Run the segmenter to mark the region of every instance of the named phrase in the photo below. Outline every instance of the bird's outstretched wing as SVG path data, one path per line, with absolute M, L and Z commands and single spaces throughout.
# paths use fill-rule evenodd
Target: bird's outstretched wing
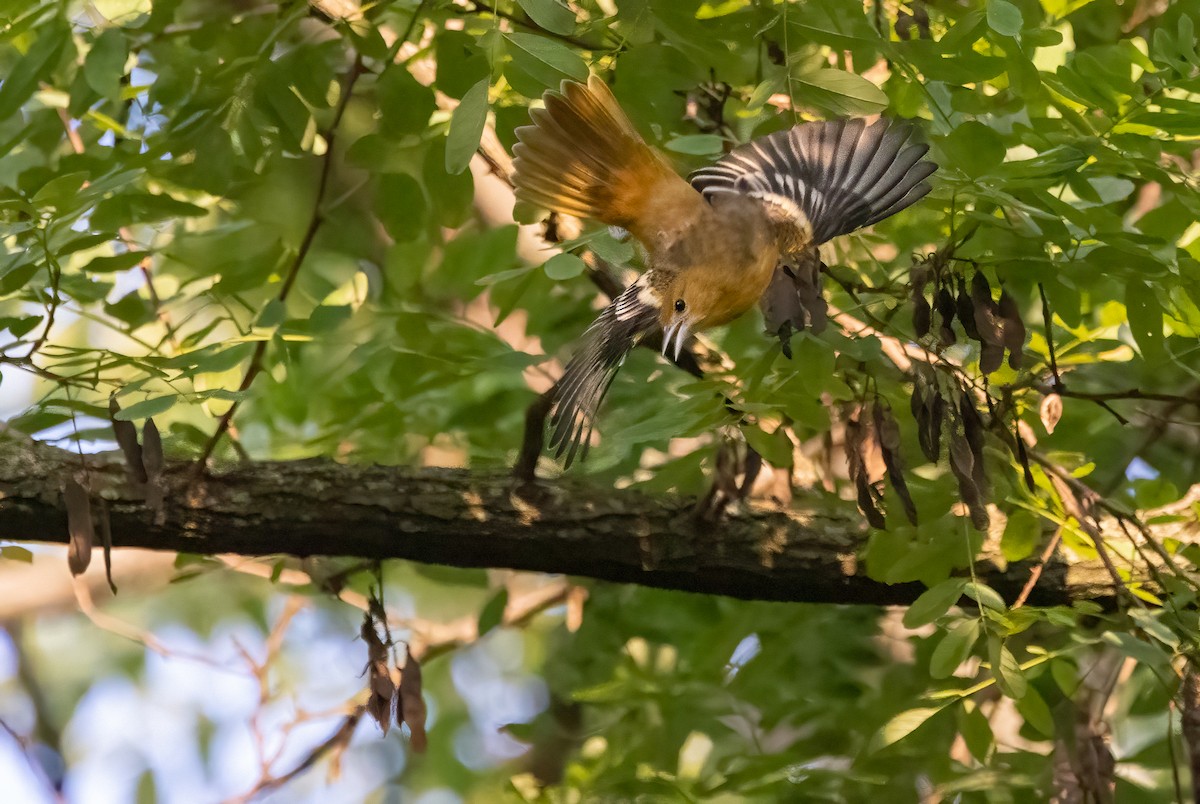
M 737 147 L 714 164 L 691 173 L 690 182 L 707 197 L 722 192 L 739 193 L 760 199 L 778 228 L 781 252 L 786 256 L 879 221 L 915 203 L 931 190 L 927 179 L 936 169 L 935 163 L 923 159 L 929 146 L 912 142 L 913 127 L 884 119 L 868 124 L 861 119 L 806 123 L 762 137 Z
M 646 275 L 642 276 L 602 312 L 580 339 L 577 349 L 556 386 L 555 400 L 550 416 L 550 447 L 555 450 L 555 458 L 565 456 L 564 468 L 569 467 L 577 455 L 582 460 L 586 455 L 598 408 L 627 354 L 643 337 L 659 328 L 659 310 L 648 287 Z

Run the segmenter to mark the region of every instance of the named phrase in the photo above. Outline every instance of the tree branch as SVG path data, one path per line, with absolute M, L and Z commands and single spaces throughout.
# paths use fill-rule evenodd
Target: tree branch
M 206 554 L 359 556 L 374 559 L 398 558 L 463 567 L 499 567 L 576 575 L 619 582 L 751 599 L 872 604 L 908 604 L 925 589 L 920 583 L 887 585 L 859 571 L 856 556 L 867 537 L 854 505 L 815 492 L 803 510 L 753 506 L 715 526 L 697 522 L 691 514 L 694 500 L 674 496 L 648 497 L 629 490 L 591 487 L 576 479 L 560 479 L 531 503 L 512 494 L 512 480 L 506 473 L 346 465 L 320 460 L 262 463 L 195 480 L 183 462 L 166 469 L 164 510 L 158 523 L 142 502 L 142 490 L 128 483 L 118 455 L 88 456 L 92 489 L 108 499 L 113 545 Z M 79 462 L 75 455 L 33 442 L 0 442 L 0 540 L 66 542 L 67 526 L 60 490 Z M 1113 597 L 1112 581 L 1100 562 L 1068 563 L 1060 559 L 1049 563 L 1029 602 L 1038 606 Z M 1012 564 L 1002 571 L 982 561 L 976 573 L 1009 600 L 1017 598 L 1028 576 L 1028 564 Z M 1155 537 L 1194 540 L 1185 524 L 1154 526 Z M 1100 520 L 1105 539 L 1116 541 L 1126 538 L 1112 517 Z

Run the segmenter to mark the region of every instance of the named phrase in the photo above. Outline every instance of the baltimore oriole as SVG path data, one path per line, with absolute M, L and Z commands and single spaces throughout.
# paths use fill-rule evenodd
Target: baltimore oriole
M 910 142 L 911 127 L 882 120 L 868 124 L 862 119 L 803 123 L 738 146 L 714 164 L 682 179 L 659 153 L 644 142 L 602 79 L 593 74 L 585 84 L 564 80 L 560 90 L 544 93 L 544 109 L 530 109 L 533 124 L 516 130 L 514 182 L 518 199 L 561 213 L 590 218 L 627 230 L 646 248 L 648 269 L 602 312 L 586 332 L 558 384 L 550 419 L 550 444 L 569 466 L 581 448 L 585 456 L 598 406 L 628 352 L 645 336 L 662 330 L 664 355 L 678 355 L 691 333 L 729 322 L 756 304 L 773 281 L 791 282 L 789 265 L 812 264 L 816 245 L 883 219 L 914 203 L 931 190 L 927 178 L 937 167 L 923 158 L 929 146 Z

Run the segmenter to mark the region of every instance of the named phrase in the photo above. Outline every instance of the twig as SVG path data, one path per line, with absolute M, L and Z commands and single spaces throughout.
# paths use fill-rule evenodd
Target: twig
M 1023 606 L 1039 580 L 1047 564 L 1061 540 L 1062 528 L 1058 527 L 1055 531 L 1035 566 L 1030 571 L 1030 576 L 1011 608 L 1016 609 Z
M 322 158 L 319 180 L 312 213 L 303 238 L 277 296 L 280 302 L 286 301 L 314 242 L 317 233 L 324 220 L 322 208 L 335 156 L 335 138 L 337 130 L 359 77 L 363 72 L 363 60 L 361 54 L 356 53 L 332 119 L 324 134 L 326 150 Z M 228 430 L 241 402 L 240 398 L 232 402 L 219 421 L 216 430 L 209 439 L 196 462 L 194 471 L 198 474 L 203 472 L 211 455 Z M 263 361 L 268 344 L 268 340 L 261 340 L 256 346 L 238 390 L 242 392 L 248 390 L 263 368 Z
M 326 755 L 336 750 L 344 749 L 349 742 L 357 725 L 365 711 L 365 707 L 357 705 L 330 737 L 312 749 L 297 765 L 287 772 L 278 776 L 269 776 L 259 781 L 254 788 L 242 795 L 227 800 L 227 804 L 243 804 L 252 800 L 262 794 L 282 787 L 311 768 Z
M 1048 349 L 1050 366 L 1054 381 L 1055 391 L 1061 395 L 1065 392 L 1057 364 L 1056 352 L 1052 333 L 1053 315 L 1043 283 L 1039 282 L 1038 287 L 1041 299 L 1045 333 Z

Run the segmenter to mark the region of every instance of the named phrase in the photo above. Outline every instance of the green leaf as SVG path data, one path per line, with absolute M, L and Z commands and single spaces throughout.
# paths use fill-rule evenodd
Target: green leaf
M 935 679 L 948 678 L 969 657 L 981 633 L 981 621 L 976 618 L 957 621 L 947 631 L 933 652 L 930 662 L 930 675 Z
M 0 331 L 7 330 L 16 338 L 20 338 L 27 334 L 37 327 L 43 321 L 43 316 L 39 315 L 33 316 L 12 316 L 0 317 Z
M 1001 541 L 1001 547 L 1004 558 L 1011 562 L 1017 562 L 1029 557 L 1037 547 L 1041 539 L 1042 533 L 1040 518 L 1025 509 L 1017 509 L 1010 514 Z
M 149 418 L 165 412 L 175 405 L 179 398 L 176 394 L 146 399 L 123 408 L 115 414 L 115 419 L 123 421 L 130 421 Z
M 1029 687 L 1017 703 L 1017 709 L 1024 718 L 1027 724 L 1046 737 L 1054 737 L 1056 732 L 1053 716 L 1047 704 L 1035 687 Z
M 104 304 L 104 309 L 107 314 L 127 324 L 132 329 L 142 326 L 155 318 L 155 311 L 150 301 L 142 297 L 139 291 L 135 290 L 126 294 L 116 302 Z
M 93 259 L 85 266 L 83 270 L 90 273 L 111 273 L 126 270 L 136 266 L 144 259 L 149 256 L 147 252 L 139 251 L 129 251 L 117 255 L 97 257 Z
M 386 173 L 379 177 L 379 202 L 378 210 L 380 219 L 388 233 L 397 243 L 409 242 L 418 237 L 426 228 L 428 211 L 425 195 L 420 183 L 414 178 L 407 174 Z
M 0 120 L 6 120 L 16 114 L 37 88 L 39 81 L 46 77 L 56 64 L 70 40 L 70 31 L 57 16 L 52 23 L 39 27 L 37 39 L 5 76 L 0 86 Z
M 1002 597 L 994 590 L 985 584 L 973 581 L 965 585 L 964 590 L 965 595 L 975 600 L 983 606 L 1002 613 L 1007 607 Z
M 260 328 L 269 329 L 276 327 L 284 321 L 286 314 L 286 308 L 285 303 L 276 298 L 269 301 L 263 308 L 253 325 Z
M 942 711 L 946 707 L 916 708 L 904 711 L 889 720 L 875 737 L 872 742 L 872 750 L 878 750 L 893 744 L 903 739 L 912 733 L 932 717 Z
M 38 271 L 41 266 L 37 263 L 30 262 L 18 266 L 4 274 L 0 281 L 0 296 L 7 296 L 23 288 L 33 277 Z
M 96 93 L 109 100 L 116 100 L 120 98 L 122 85 L 128 54 L 126 36 L 120 27 L 112 27 L 105 30 L 92 44 L 84 63 L 83 72 L 86 82 Z
M 575 31 L 576 15 L 567 5 L 559 0 L 517 0 L 518 4 L 539 27 L 549 32 L 567 36 Z
M 994 746 L 994 735 L 989 721 L 972 699 L 964 699 L 959 712 L 959 731 L 973 757 L 981 763 L 986 764 L 991 756 Z
M 969 120 L 959 125 L 946 137 L 942 140 L 939 147 L 944 156 L 942 161 L 948 168 L 961 170 L 969 176 L 975 178 L 993 172 L 1004 160 L 1006 151 L 1002 137 L 991 128 L 977 121 Z
M 392 64 L 386 68 L 376 83 L 381 121 L 381 131 L 390 137 L 399 137 L 409 134 L 419 134 L 427 129 L 431 115 L 436 109 L 436 100 L 432 90 L 418 82 L 403 64 Z
M 1003 36 L 1018 36 L 1023 26 L 1023 19 L 1019 8 L 1008 0 L 987 0 L 987 20 L 990 28 Z
M 553 256 L 542 265 L 543 269 L 549 278 L 558 281 L 568 280 L 578 276 L 585 272 L 587 267 L 583 260 L 574 254 L 563 252 Z
M 696 19 L 711 19 L 721 17 L 736 12 L 749 5 L 749 0 L 721 0 L 715 3 L 706 1 L 700 5 L 695 14 Z
M 824 68 L 797 77 L 797 82 L 816 92 L 809 97 L 815 101 L 820 101 L 823 92 L 828 96 L 827 100 L 835 111 L 847 114 L 867 114 L 880 112 L 888 106 L 889 100 L 886 94 L 877 86 L 867 79 L 859 75 L 835 68 Z
M 903 620 L 905 627 L 913 629 L 934 621 L 946 613 L 962 596 L 969 579 L 961 578 L 951 578 L 931 587 L 921 594 L 906 611 Z
M 1008 648 L 1000 638 L 994 636 L 989 638 L 988 644 L 989 661 L 998 687 L 1005 696 L 1015 699 L 1020 699 L 1026 694 L 1028 687 L 1024 674 L 1015 658 Z
M 445 159 L 445 168 L 448 173 L 456 175 L 462 173 L 468 166 L 479 145 L 486 122 L 489 107 L 488 100 L 489 80 L 485 78 L 477 83 L 464 94 L 460 103 L 452 113 L 446 144 Z
M 0 557 L 9 560 L 25 563 L 33 563 L 33 555 L 31 551 L 26 548 L 15 545 L 7 545 L 0 548 Z
M 703 156 L 720 154 L 723 150 L 724 138 L 713 134 L 696 134 L 676 137 L 666 143 L 665 147 L 669 150 L 679 153 Z
M 1153 290 L 1145 283 L 1138 280 L 1131 280 L 1127 283 L 1125 302 L 1130 329 L 1145 361 L 1152 364 L 1161 362 L 1164 356 L 1163 341 L 1163 311 Z
M 589 71 L 587 65 L 579 55 L 563 44 L 537 34 L 512 33 L 504 35 L 514 67 L 545 87 L 556 88 L 565 78 L 584 82 L 588 77 Z
M 480 637 L 484 635 L 502 623 L 509 596 L 506 588 L 496 593 L 485 605 L 480 612 L 478 620 L 478 633 Z
M 767 433 L 755 425 L 747 425 L 742 427 L 742 432 L 748 443 L 753 448 L 771 465 L 778 468 L 792 468 L 794 460 L 794 445 L 787 433 L 786 429 L 781 426 L 771 433 Z

